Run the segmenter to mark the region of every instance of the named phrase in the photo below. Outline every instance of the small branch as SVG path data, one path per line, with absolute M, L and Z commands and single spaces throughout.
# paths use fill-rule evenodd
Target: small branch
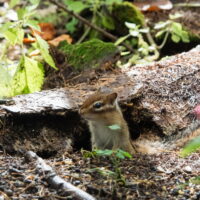
M 176 7 L 200 7 L 200 3 L 178 3 L 173 5 Z
M 47 182 L 53 187 L 57 189 L 61 189 L 69 192 L 74 197 L 81 200 L 95 200 L 95 198 L 86 192 L 74 186 L 70 183 L 67 182 L 57 175 L 56 174 L 52 168 L 48 165 L 47 165 L 43 159 L 38 156 L 37 155 L 37 154 L 31 151 L 27 151 L 29 152 L 26 152 L 25 157 L 28 161 L 36 161 L 36 167 L 38 170 L 42 170 L 45 174 Z
M 88 26 L 101 33 L 105 36 L 113 41 L 117 41 L 115 40 L 119 39 L 115 36 L 109 33 L 103 29 L 90 22 L 78 14 L 70 10 L 65 6 L 63 4 L 59 3 L 55 0 L 50 0 L 48 1 L 54 4 L 66 12 L 79 20 Z M 124 45 L 129 51 L 133 52 L 133 50 L 130 46 L 125 43 L 123 43 L 123 47 Z
M 91 23 L 87 20 L 78 14 L 70 10 L 65 6 L 60 3 L 59 3 L 55 0 L 48 0 L 52 3 L 56 5 L 60 8 L 76 18 L 82 22 L 90 27 L 91 27 L 104 35 L 110 39 L 114 41 L 117 40 L 117 39 L 118 38 L 113 35 L 107 32 L 101 28 Z
M 151 45 L 156 47 L 157 46 L 154 40 L 153 39 L 152 35 L 148 32 L 149 33 L 146 33 L 147 38 L 150 44 Z

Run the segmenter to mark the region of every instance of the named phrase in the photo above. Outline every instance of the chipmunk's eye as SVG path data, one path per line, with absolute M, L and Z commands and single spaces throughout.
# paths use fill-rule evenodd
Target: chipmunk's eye
M 101 108 L 103 105 L 103 103 L 101 102 L 97 102 L 95 103 L 94 103 L 93 107 L 99 109 L 97 108 Z

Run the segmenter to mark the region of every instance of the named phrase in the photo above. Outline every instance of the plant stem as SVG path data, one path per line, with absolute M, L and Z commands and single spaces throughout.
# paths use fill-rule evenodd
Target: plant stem
M 84 40 L 89 33 L 91 29 L 91 27 L 87 27 L 87 28 L 84 33 L 81 37 L 76 43 L 76 44 L 80 44 L 83 40 L 84 42 Z
M 164 38 L 162 43 L 158 46 L 157 47 L 159 50 L 163 48 L 166 43 L 167 40 L 169 35 L 169 31 L 167 31 Z
M 157 50 L 157 45 L 152 36 L 149 30 L 146 34 L 148 40 L 150 44 L 151 45 L 155 47 Z M 144 26 L 144 28 L 148 28 L 147 24 L 146 23 L 142 26 Z

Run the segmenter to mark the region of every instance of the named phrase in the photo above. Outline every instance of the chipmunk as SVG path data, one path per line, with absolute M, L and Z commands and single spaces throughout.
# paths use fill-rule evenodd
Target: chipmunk
M 127 124 L 123 117 L 122 113 L 117 101 L 117 93 L 109 93 L 109 94 L 98 92 L 86 99 L 86 100 L 81 107 L 79 111 L 80 115 L 88 121 L 89 127 L 91 133 L 92 149 L 98 148 L 99 149 L 112 149 L 114 150 L 119 148 L 132 154 L 136 152 L 131 144 L 129 132 Z M 113 125 L 116 128 L 112 128 Z
M 184 146 L 185 143 L 196 137 L 200 135 L 200 120 L 193 123 L 191 127 L 190 127 L 180 134 L 173 136 L 168 136 L 165 140 L 161 141 L 152 141 L 141 139 L 140 138 L 136 140 L 131 142 L 129 130 L 126 121 L 124 120 L 122 112 L 118 104 L 117 97 L 117 93 L 105 93 L 99 91 L 87 98 L 80 108 L 79 112 L 81 116 L 87 120 L 89 125 L 89 129 L 91 133 L 92 149 L 96 148 L 101 149 L 112 149 L 114 150 L 119 148 L 132 154 L 136 153 L 136 152 L 152 154 L 162 151 L 168 151 Z M 112 129 L 113 124 L 116 128 Z M 197 116 L 200 117 L 200 111 Z

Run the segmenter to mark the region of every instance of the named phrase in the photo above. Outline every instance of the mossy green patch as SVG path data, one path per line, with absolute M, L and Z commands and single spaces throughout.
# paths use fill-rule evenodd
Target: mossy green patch
M 126 30 L 127 28 L 125 26 L 125 22 L 135 23 L 135 24 L 143 26 L 141 25 L 143 25 L 145 21 L 145 17 L 144 16 L 141 12 L 136 6 L 129 2 L 124 2 L 120 3 L 117 3 L 113 4 L 112 13 L 113 18 L 114 16 L 116 27 L 118 27 L 117 29 L 121 28 L 123 33 L 125 28 Z
M 104 61 L 108 60 L 114 56 L 115 56 L 118 51 L 117 47 L 112 43 L 107 43 L 97 39 L 93 39 L 86 42 L 84 42 L 80 44 L 76 44 L 72 45 L 73 44 L 68 44 L 65 42 L 61 42 L 58 48 L 67 56 L 67 60 L 68 64 L 74 67 L 75 69 L 80 70 L 88 68 L 96 68 L 100 66 Z

